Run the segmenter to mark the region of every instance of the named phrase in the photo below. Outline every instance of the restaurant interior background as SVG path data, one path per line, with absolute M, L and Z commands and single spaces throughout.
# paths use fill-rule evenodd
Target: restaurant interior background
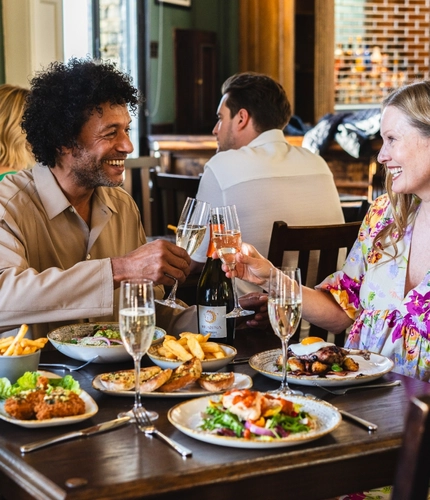
M 164 169 L 197 176 L 208 157 L 215 153 L 216 144 L 210 134 L 215 122 L 221 83 L 236 71 L 252 70 L 269 74 L 283 84 L 293 105 L 294 114 L 309 126 L 314 126 L 326 115 L 378 108 L 385 94 L 402 83 L 429 77 L 430 23 L 430 0 L 112 0 L 0 0 L 1 11 L 0 62 L 0 82 L 27 85 L 32 74 L 56 59 L 65 60 L 74 55 L 80 57 L 88 54 L 117 62 L 120 68 L 129 73 L 147 98 L 131 137 L 136 147 L 135 155 L 160 154 Z M 334 174 L 339 191 L 374 198 L 379 190 L 373 190 L 379 169 L 374 156 L 380 144 L 377 138 L 368 150 L 355 159 L 333 141 L 323 154 Z M 295 144 L 301 144 L 301 136 L 289 139 Z

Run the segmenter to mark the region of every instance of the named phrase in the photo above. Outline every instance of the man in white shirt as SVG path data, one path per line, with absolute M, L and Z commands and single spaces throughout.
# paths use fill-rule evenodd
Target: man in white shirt
M 217 154 L 206 163 L 196 198 L 209 202 L 212 206 L 236 205 L 240 223 L 243 241 L 253 244 L 262 255 L 267 256 L 273 222 L 280 219 L 291 225 L 319 225 L 342 223 L 344 219 L 338 194 L 331 171 L 323 159 L 304 148 L 292 146 L 286 141 L 283 131 L 291 116 L 291 107 L 285 92 L 281 85 L 268 76 L 254 73 L 243 73 L 234 75 L 225 81 L 222 87 L 222 96 L 217 112 L 218 120 L 213 130 L 218 142 Z M 198 272 L 206 260 L 208 237 L 193 255 L 191 272 Z M 262 290 L 253 285 L 237 280 L 239 295 Z M 251 319 L 248 326 L 254 326 Z

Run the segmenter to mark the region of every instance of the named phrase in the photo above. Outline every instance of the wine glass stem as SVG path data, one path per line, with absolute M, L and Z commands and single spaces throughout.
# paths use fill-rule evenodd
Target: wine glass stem
M 281 391 L 288 391 L 289 389 L 288 383 L 287 380 L 287 365 L 288 357 L 287 359 L 288 345 L 288 338 L 282 337 L 281 336 L 282 354 L 283 358 L 282 369 L 282 374 Z
M 174 286 L 172 288 L 167 300 L 171 300 L 175 302 L 176 300 L 176 294 L 178 286 L 178 280 L 175 280 Z
M 135 370 L 135 408 L 137 408 L 141 406 L 140 382 L 140 370 L 141 356 L 139 356 L 134 358 Z
M 234 304 L 234 308 L 236 309 L 240 309 L 241 306 L 240 305 L 238 299 L 237 290 L 236 288 L 235 277 L 231 277 L 232 286 L 233 290 Z

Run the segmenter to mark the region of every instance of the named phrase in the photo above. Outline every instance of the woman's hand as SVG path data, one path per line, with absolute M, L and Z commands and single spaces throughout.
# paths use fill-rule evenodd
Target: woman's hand
M 249 282 L 266 288 L 266 284 L 270 276 L 270 269 L 275 267 L 265 258 L 251 245 L 246 243 L 242 243 L 241 252 L 236 255 L 236 265 L 234 271 L 229 270 L 227 265 L 223 265 L 222 267 L 227 277 L 237 277 Z M 214 258 L 218 258 L 216 251 L 212 257 Z

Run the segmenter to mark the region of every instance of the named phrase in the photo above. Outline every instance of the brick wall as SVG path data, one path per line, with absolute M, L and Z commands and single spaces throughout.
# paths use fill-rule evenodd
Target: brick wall
M 391 89 L 418 79 L 429 79 L 430 27 L 430 0 L 335 0 L 335 38 L 336 42 L 335 61 L 335 86 L 336 92 L 335 101 L 336 105 L 344 104 L 349 105 L 364 105 L 379 104 L 383 98 Z

